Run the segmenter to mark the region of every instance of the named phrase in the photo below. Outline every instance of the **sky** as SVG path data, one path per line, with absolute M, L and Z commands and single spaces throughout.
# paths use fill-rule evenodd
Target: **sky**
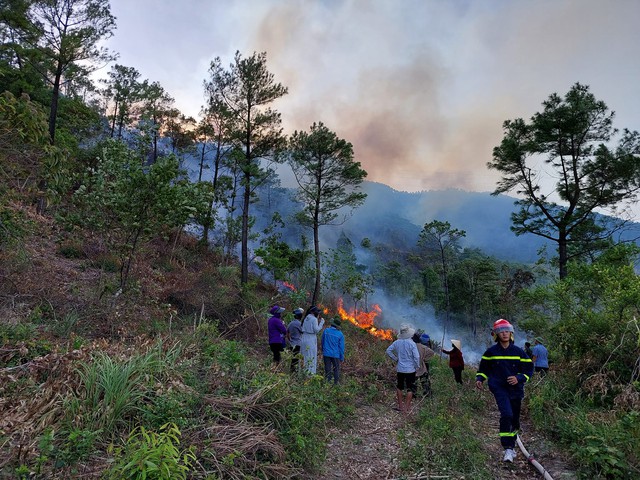
M 284 133 L 308 129 L 315 122 L 320 122 L 354 145 L 355 159 L 362 164 L 370 179 L 403 191 L 438 190 L 450 188 L 484 192 L 494 191 L 499 173 L 486 167 L 502 137 L 502 123 L 508 119 L 532 117 L 551 93 L 565 94 L 576 81 L 590 86 L 593 94 L 616 112 L 615 127 L 640 130 L 640 54 L 640 0 L 205 0 L 111 0 L 112 13 L 117 17 L 117 30 L 106 46 L 119 54 L 118 64 L 136 68 L 144 79 L 160 82 L 183 113 L 197 117 L 204 100 L 203 84 L 211 61 L 218 56 L 227 67 L 237 50 L 246 58 L 254 52 L 266 52 L 268 69 L 289 93 L 271 105 L 282 114 Z

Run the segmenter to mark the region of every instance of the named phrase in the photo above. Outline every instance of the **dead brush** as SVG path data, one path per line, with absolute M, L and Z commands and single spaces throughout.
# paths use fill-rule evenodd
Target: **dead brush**
M 189 438 L 190 444 L 199 446 L 199 465 L 205 475 L 215 474 L 217 478 L 233 480 L 239 480 L 249 478 L 263 478 L 288 479 L 300 476 L 302 472 L 286 463 L 286 453 L 285 449 L 278 439 L 277 432 L 271 427 L 252 424 L 243 420 L 235 421 L 223 416 L 220 423 L 205 428 L 192 433 Z
M 0 370 L 0 380 L 3 385 L 22 383 L 25 387 L 12 393 L 11 397 L 0 397 L 0 430 L 6 438 L 0 450 L 0 469 L 8 464 L 16 462 L 27 464 L 37 455 L 37 446 L 38 440 L 46 429 L 57 426 L 65 417 L 64 401 L 73 395 L 79 384 L 79 378 L 75 371 L 75 362 L 88 358 L 88 352 L 83 350 L 75 350 L 64 354 L 53 353 L 34 359 L 26 364 Z M 37 390 L 34 394 L 34 388 L 37 384 Z
M 286 405 L 286 399 L 283 395 L 269 401 L 266 397 L 268 394 L 280 386 L 277 382 L 263 387 L 249 395 L 240 398 L 209 395 L 203 397 L 204 403 L 210 405 L 223 416 L 236 416 L 239 414 L 248 419 L 276 424 L 281 424 L 286 420 L 283 412 Z
M 611 389 L 612 383 L 610 372 L 599 372 L 591 375 L 582 383 L 581 388 L 590 398 L 600 397 L 601 399 L 607 396 Z
M 632 384 L 628 384 L 623 387 L 621 392 L 614 398 L 614 404 L 617 408 L 624 409 L 630 411 L 640 411 L 640 393 L 637 388 Z

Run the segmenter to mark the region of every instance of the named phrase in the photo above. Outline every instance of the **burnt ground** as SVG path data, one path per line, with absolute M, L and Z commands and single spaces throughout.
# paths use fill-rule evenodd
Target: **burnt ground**
M 332 427 L 330 433 L 332 439 L 329 444 L 327 459 L 323 468 L 313 476 L 307 477 L 313 480 L 350 479 L 361 480 L 390 480 L 459 479 L 480 480 L 471 475 L 457 474 L 450 472 L 401 471 L 399 461 L 402 447 L 398 439 L 398 431 L 403 428 L 410 430 L 417 426 L 413 415 L 403 416 L 393 409 L 393 391 L 389 388 L 387 404 L 358 405 L 355 414 L 357 420 L 346 427 L 338 425 Z M 544 478 L 526 459 L 520 449 L 516 449 L 517 457 L 513 464 L 503 464 L 502 459 L 503 451 L 497 436 L 499 415 L 490 393 L 485 392 L 487 405 L 482 418 L 476 424 L 476 431 L 469 434 L 479 436 L 489 458 L 494 460 L 491 464 L 486 466 L 491 473 L 491 478 L 495 480 L 531 480 Z M 534 430 L 524 411 L 522 419 L 522 440 L 525 447 L 550 474 L 554 480 L 573 480 L 577 478 L 569 464 L 545 437 Z M 429 408 L 427 399 L 414 404 L 414 408 Z M 469 385 L 466 394 L 476 394 Z

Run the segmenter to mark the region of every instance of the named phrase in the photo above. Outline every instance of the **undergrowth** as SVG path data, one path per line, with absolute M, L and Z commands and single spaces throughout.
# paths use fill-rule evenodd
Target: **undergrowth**
M 466 386 L 460 386 L 453 381 L 452 374 L 446 363 L 432 360 L 430 370 L 432 384 L 435 388 L 433 396 L 425 398 L 416 416 L 416 423 L 399 431 L 399 442 L 404 446 L 400 460 L 400 466 L 404 471 L 421 472 L 427 478 L 431 475 L 450 475 L 454 478 L 491 479 L 491 474 L 486 467 L 490 460 L 478 435 L 474 435 L 474 424 L 478 422 L 477 412 L 485 407 L 485 400 L 470 389 L 470 379 L 465 377 L 468 372 L 464 371 Z
M 562 372 L 552 372 L 529 389 L 530 393 L 529 407 L 532 418 L 537 426 L 561 443 L 574 457 L 580 478 L 615 479 L 622 480 L 640 478 L 640 412 L 621 408 L 602 408 L 597 401 L 580 392 L 578 386 L 570 383 Z

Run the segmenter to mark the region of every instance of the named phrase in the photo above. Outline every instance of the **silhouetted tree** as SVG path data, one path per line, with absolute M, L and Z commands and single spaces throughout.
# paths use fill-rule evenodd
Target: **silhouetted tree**
M 105 47 L 100 46 L 100 42 L 110 37 L 115 29 L 115 17 L 111 14 L 109 0 L 35 0 L 29 9 L 28 16 L 31 26 L 37 31 L 37 35 L 26 35 L 24 39 L 29 48 L 37 54 L 26 55 L 30 62 L 43 76 L 52 88 L 49 118 L 49 132 L 51 143 L 54 143 L 61 85 L 76 78 L 85 78 L 90 73 L 115 58 Z
M 234 156 L 242 173 L 243 203 L 242 211 L 241 266 L 241 282 L 244 286 L 248 281 L 248 270 L 249 260 L 248 245 L 250 225 L 250 205 L 253 191 L 271 172 L 260 163 L 274 158 L 278 150 L 284 145 L 285 139 L 282 133 L 280 113 L 266 106 L 287 93 L 287 88 L 276 82 L 273 75 L 267 70 L 266 53 L 256 53 L 245 59 L 237 51 L 228 71 L 223 68 L 219 56 L 212 62 L 209 71 L 211 76 L 205 86 L 210 96 L 214 96 L 223 102 L 232 120 L 231 127 L 230 140 L 239 154 Z
M 517 235 L 531 233 L 548 239 L 558 244 L 559 279 L 567 277 L 567 264 L 570 258 L 570 244 L 592 245 L 609 235 L 613 223 L 596 215 L 597 209 L 607 209 L 615 213 L 618 204 L 636 199 L 640 183 L 640 134 L 625 129 L 616 148 L 605 146 L 617 132 L 612 125 L 614 115 L 604 102 L 596 100 L 589 87 L 576 83 L 563 98 L 553 93 L 543 104 L 544 110 L 534 115 L 528 124 L 523 119 L 507 120 L 503 126 L 505 135 L 500 145 L 494 148 L 492 161 L 487 166 L 503 173 L 494 195 L 514 190 L 524 198 L 515 202 L 521 209 L 512 214 L 513 230 Z M 545 182 L 553 183 L 553 187 L 546 188 Z M 560 203 L 552 199 L 551 195 L 556 195 Z M 583 249 L 574 249 L 574 253 L 579 253 Z
M 362 204 L 367 194 L 358 191 L 367 173 L 353 157 L 353 148 L 350 142 L 339 138 L 322 123 L 312 125 L 309 132 L 294 132 L 289 143 L 289 161 L 298 184 L 297 199 L 304 205 L 299 217 L 304 224 L 313 228 L 316 271 L 316 281 L 311 303 L 316 303 L 319 295 L 321 282 L 321 255 L 319 241 L 319 227 L 323 225 L 333 225 L 344 223 L 346 216 L 340 217 L 337 211 L 346 208 L 350 211 Z

